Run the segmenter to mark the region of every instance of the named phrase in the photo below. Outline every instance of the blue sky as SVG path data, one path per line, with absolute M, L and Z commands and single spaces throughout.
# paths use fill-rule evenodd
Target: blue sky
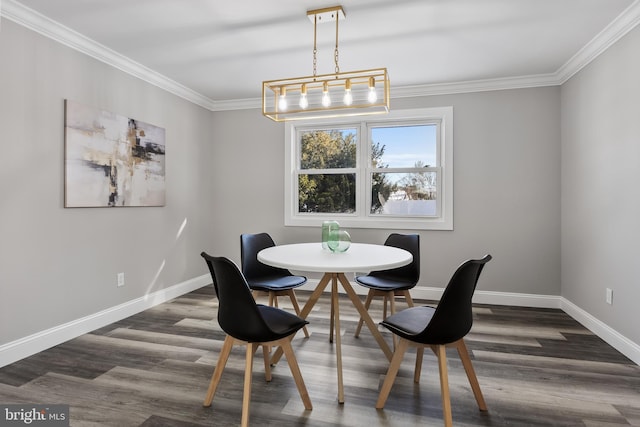
M 413 167 L 416 161 L 420 160 L 431 166 L 436 166 L 436 125 L 420 125 L 418 126 L 378 127 L 372 129 L 372 138 L 374 143 L 379 143 L 385 146 L 385 152 L 381 161 L 391 167 Z

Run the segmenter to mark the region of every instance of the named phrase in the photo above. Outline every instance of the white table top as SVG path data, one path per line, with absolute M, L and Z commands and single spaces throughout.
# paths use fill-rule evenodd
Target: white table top
M 262 263 L 277 267 L 295 270 L 313 272 L 329 272 L 334 273 L 355 272 L 366 273 L 373 270 L 382 270 L 394 268 L 409 264 L 413 259 L 411 253 L 405 250 L 389 246 L 358 243 L 352 243 L 349 249 L 343 253 L 334 253 L 328 250 L 323 250 L 321 242 L 315 243 L 306 243 L 279 245 L 262 250 L 258 253 L 257 258 Z

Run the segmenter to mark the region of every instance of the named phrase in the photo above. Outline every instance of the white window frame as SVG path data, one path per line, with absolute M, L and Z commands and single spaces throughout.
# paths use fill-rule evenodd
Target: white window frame
M 346 117 L 333 119 L 286 122 L 285 127 L 285 193 L 284 198 L 285 226 L 320 226 L 324 220 L 336 220 L 345 228 L 403 229 L 410 230 L 453 230 L 453 107 L 442 107 L 400 110 L 394 110 L 384 116 Z M 409 217 L 381 215 L 371 215 L 367 207 L 371 204 L 371 172 L 373 172 L 370 159 L 371 142 L 369 132 L 370 126 L 402 125 L 404 122 L 432 124 L 439 123 L 439 142 L 436 149 L 440 164 L 429 168 L 440 172 L 438 183 L 438 215 L 431 217 Z M 298 209 L 297 166 L 298 152 L 297 130 L 319 129 L 324 127 L 334 129 L 348 127 L 358 128 L 358 138 L 356 176 L 356 214 L 299 214 Z

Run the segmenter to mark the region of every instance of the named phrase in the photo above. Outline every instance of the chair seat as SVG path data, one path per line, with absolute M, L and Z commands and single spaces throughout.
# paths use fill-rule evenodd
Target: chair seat
M 257 305 L 259 311 L 269 328 L 273 332 L 273 336 L 265 339 L 264 334 L 259 341 L 274 341 L 286 337 L 299 330 L 309 322 L 293 314 L 271 306 L 260 305 Z
M 303 276 L 268 276 L 257 279 L 248 280 L 249 287 L 253 290 L 266 292 L 273 291 L 280 291 L 293 289 L 299 287 L 307 281 L 307 278 Z
M 356 281 L 361 285 L 368 288 L 380 291 L 400 291 L 412 289 L 417 284 L 413 281 L 403 281 L 397 277 L 387 278 L 383 276 L 373 276 L 367 275 L 365 276 L 357 276 Z
M 411 341 L 415 341 L 415 336 L 420 334 L 431 320 L 436 308 L 425 306 L 419 307 L 410 307 L 386 318 L 381 324 L 393 332 L 402 337 Z

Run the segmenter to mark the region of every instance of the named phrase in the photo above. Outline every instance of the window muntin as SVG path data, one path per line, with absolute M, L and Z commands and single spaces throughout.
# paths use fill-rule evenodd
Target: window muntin
M 285 128 L 286 145 L 285 158 L 285 226 L 319 226 L 323 220 L 338 220 L 341 226 L 359 228 L 415 229 L 453 230 L 453 109 L 448 107 L 411 110 L 398 110 L 374 119 L 350 118 L 326 119 L 331 121 L 288 122 Z M 320 133 L 324 133 L 320 139 L 315 141 Z M 330 139 L 334 140 L 330 145 L 326 142 Z

